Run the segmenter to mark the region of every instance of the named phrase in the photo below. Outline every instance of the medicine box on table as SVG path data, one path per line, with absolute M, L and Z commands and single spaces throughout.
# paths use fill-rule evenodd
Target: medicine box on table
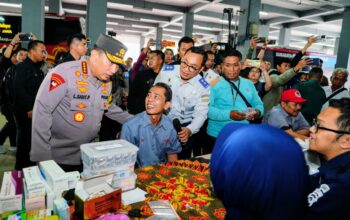
M 113 141 L 109 141 L 84 144 L 80 146 L 82 155 L 82 159 L 84 168 L 82 175 L 85 178 L 106 174 L 114 172 L 122 167 L 129 167 L 132 173 L 137 157 L 137 152 L 139 148 L 125 140 L 115 140 Z

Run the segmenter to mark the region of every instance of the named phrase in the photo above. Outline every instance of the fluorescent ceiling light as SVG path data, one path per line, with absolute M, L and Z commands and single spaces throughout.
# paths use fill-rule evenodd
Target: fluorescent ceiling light
M 136 33 L 142 33 L 140 31 L 130 30 L 125 30 L 125 32 Z
M 206 30 L 213 31 L 213 28 L 205 27 L 200 26 L 196 25 L 194 25 L 194 27 L 199 29 Z
M 260 11 L 259 14 L 259 15 L 264 16 L 270 15 L 269 14 L 269 13 L 264 11 Z
M 163 31 L 167 31 L 171 32 L 182 33 L 182 30 L 170 29 L 163 29 Z
M 155 27 L 144 25 L 139 25 L 133 24 L 130 26 L 138 28 L 153 28 Z
M 158 21 L 150 19 L 141 18 L 140 21 L 149 22 L 154 23 L 158 23 Z
M 75 14 L 85 15 L 86 13 L 86 12 L 82 10 L 68 9 L 64 9 L 64 12 L 68 13 Z
M 9 7 L 17 8 L 21 8 L 22 4 L 10 3 L 2 3 L 1 1 L 0 6 Z
M 113 25 L 118 25 L 120 23 L 115 22 L 111 22 L 107 21 L 106 24 Z
M 108 14 L 107 13 L 107 17 L 116 18 L 124 19 L 124 16 L 122 15 Z

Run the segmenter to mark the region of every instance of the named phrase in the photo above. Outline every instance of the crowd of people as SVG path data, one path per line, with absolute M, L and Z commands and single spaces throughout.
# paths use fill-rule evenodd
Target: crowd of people
M 27 49 L 22 48 L 19 34 L 2 50 L 1 61 L 0 108 L 7 121 L 0 133 L 0 145 L 8 136 L 11 146 L 7 149 L 16 153 L 15 169 L 20 170 L 41 161 L 53 159 L 66 171 L 83 171 L 79 145 L 97 140 L 125 139 L 139 148 L 136 166 L 140 167 L 194 157 L 212 153 L 211 174 L 214 189 L 226 207 L 228 219 L 319 219 L 348 219 L 350 215 L 347 203 L 350 196 L 350 146 L 350 93 L 344 86 L 349 75 L 346 68 L 334 68 L 328 87 L 328 79 L 323 75 L 322 63 L 315 65 L 305 52 L 317 41 L 315 36 L 309 37 L 305 45 L 291 60 L 287 58 L 277 58 L 272 66 L 265 56 L 266 42 L 259 42 L 259 38 L 251 38 L 245 58 L 239 50 L 229 49 L 220 52 L 214 42 L 207 51 L 196 45 L 192 38 L 185 36 L 178 41 L 178 54 L 168 47 L 153 51 L 154 40 L 150 39 L 134 64 L 132 58 L 125 59 L 126 48 L 124 44 L 102 33 L 88 53 L 87 38 L 78 32 L 67 39 L 69 51 L 58 56 L 53 67 L 46 62 L 47 53 L 44 42 L 35 38 L 29 42 Z M 319 172 L 309 176 L 305 159 L 295 139 L 305 143 L 313 151 L 318 153 L 321 161 Z M 252 56 L 260 43 L 257 57 Z M 6 149 L 1 144 L 0 153 L 5 153 Z

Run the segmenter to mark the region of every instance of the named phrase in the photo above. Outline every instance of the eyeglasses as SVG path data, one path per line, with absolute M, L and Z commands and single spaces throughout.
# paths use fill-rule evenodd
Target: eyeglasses
M 315 130 L 315 134 L 316 132 L 317 134 L 318 130 L 324 130 L 332 132 L 339 134 L 350 134 L 350 132 L 338 130 L 335 130 L 319 126 L 319 124 L 315 119 L 313 126 L 314 124 Z
M 186 68 L 188 68 L 189 71 L 193 73 L 194 72 L 199 70 L 199 67 L 198 69 L 193 66 L 188 65 L 185 61 L 181 61 L 181 65 Z

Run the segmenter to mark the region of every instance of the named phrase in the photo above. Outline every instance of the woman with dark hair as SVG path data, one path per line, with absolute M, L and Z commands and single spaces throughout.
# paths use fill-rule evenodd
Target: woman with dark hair
M 308 170 L 303 154 L 300 147 L 291 136 L 280 130 L 266 125 L 241 125 L 237 123 L 232 123 L 224 127 L 218 137 L 211 159 L 210 170 L 211 168 L 211 178 L 215 192 L 222 201 L 227 211 L 226 219 L 241 220 L 290 220 L 301 219 L 307 207 Z

